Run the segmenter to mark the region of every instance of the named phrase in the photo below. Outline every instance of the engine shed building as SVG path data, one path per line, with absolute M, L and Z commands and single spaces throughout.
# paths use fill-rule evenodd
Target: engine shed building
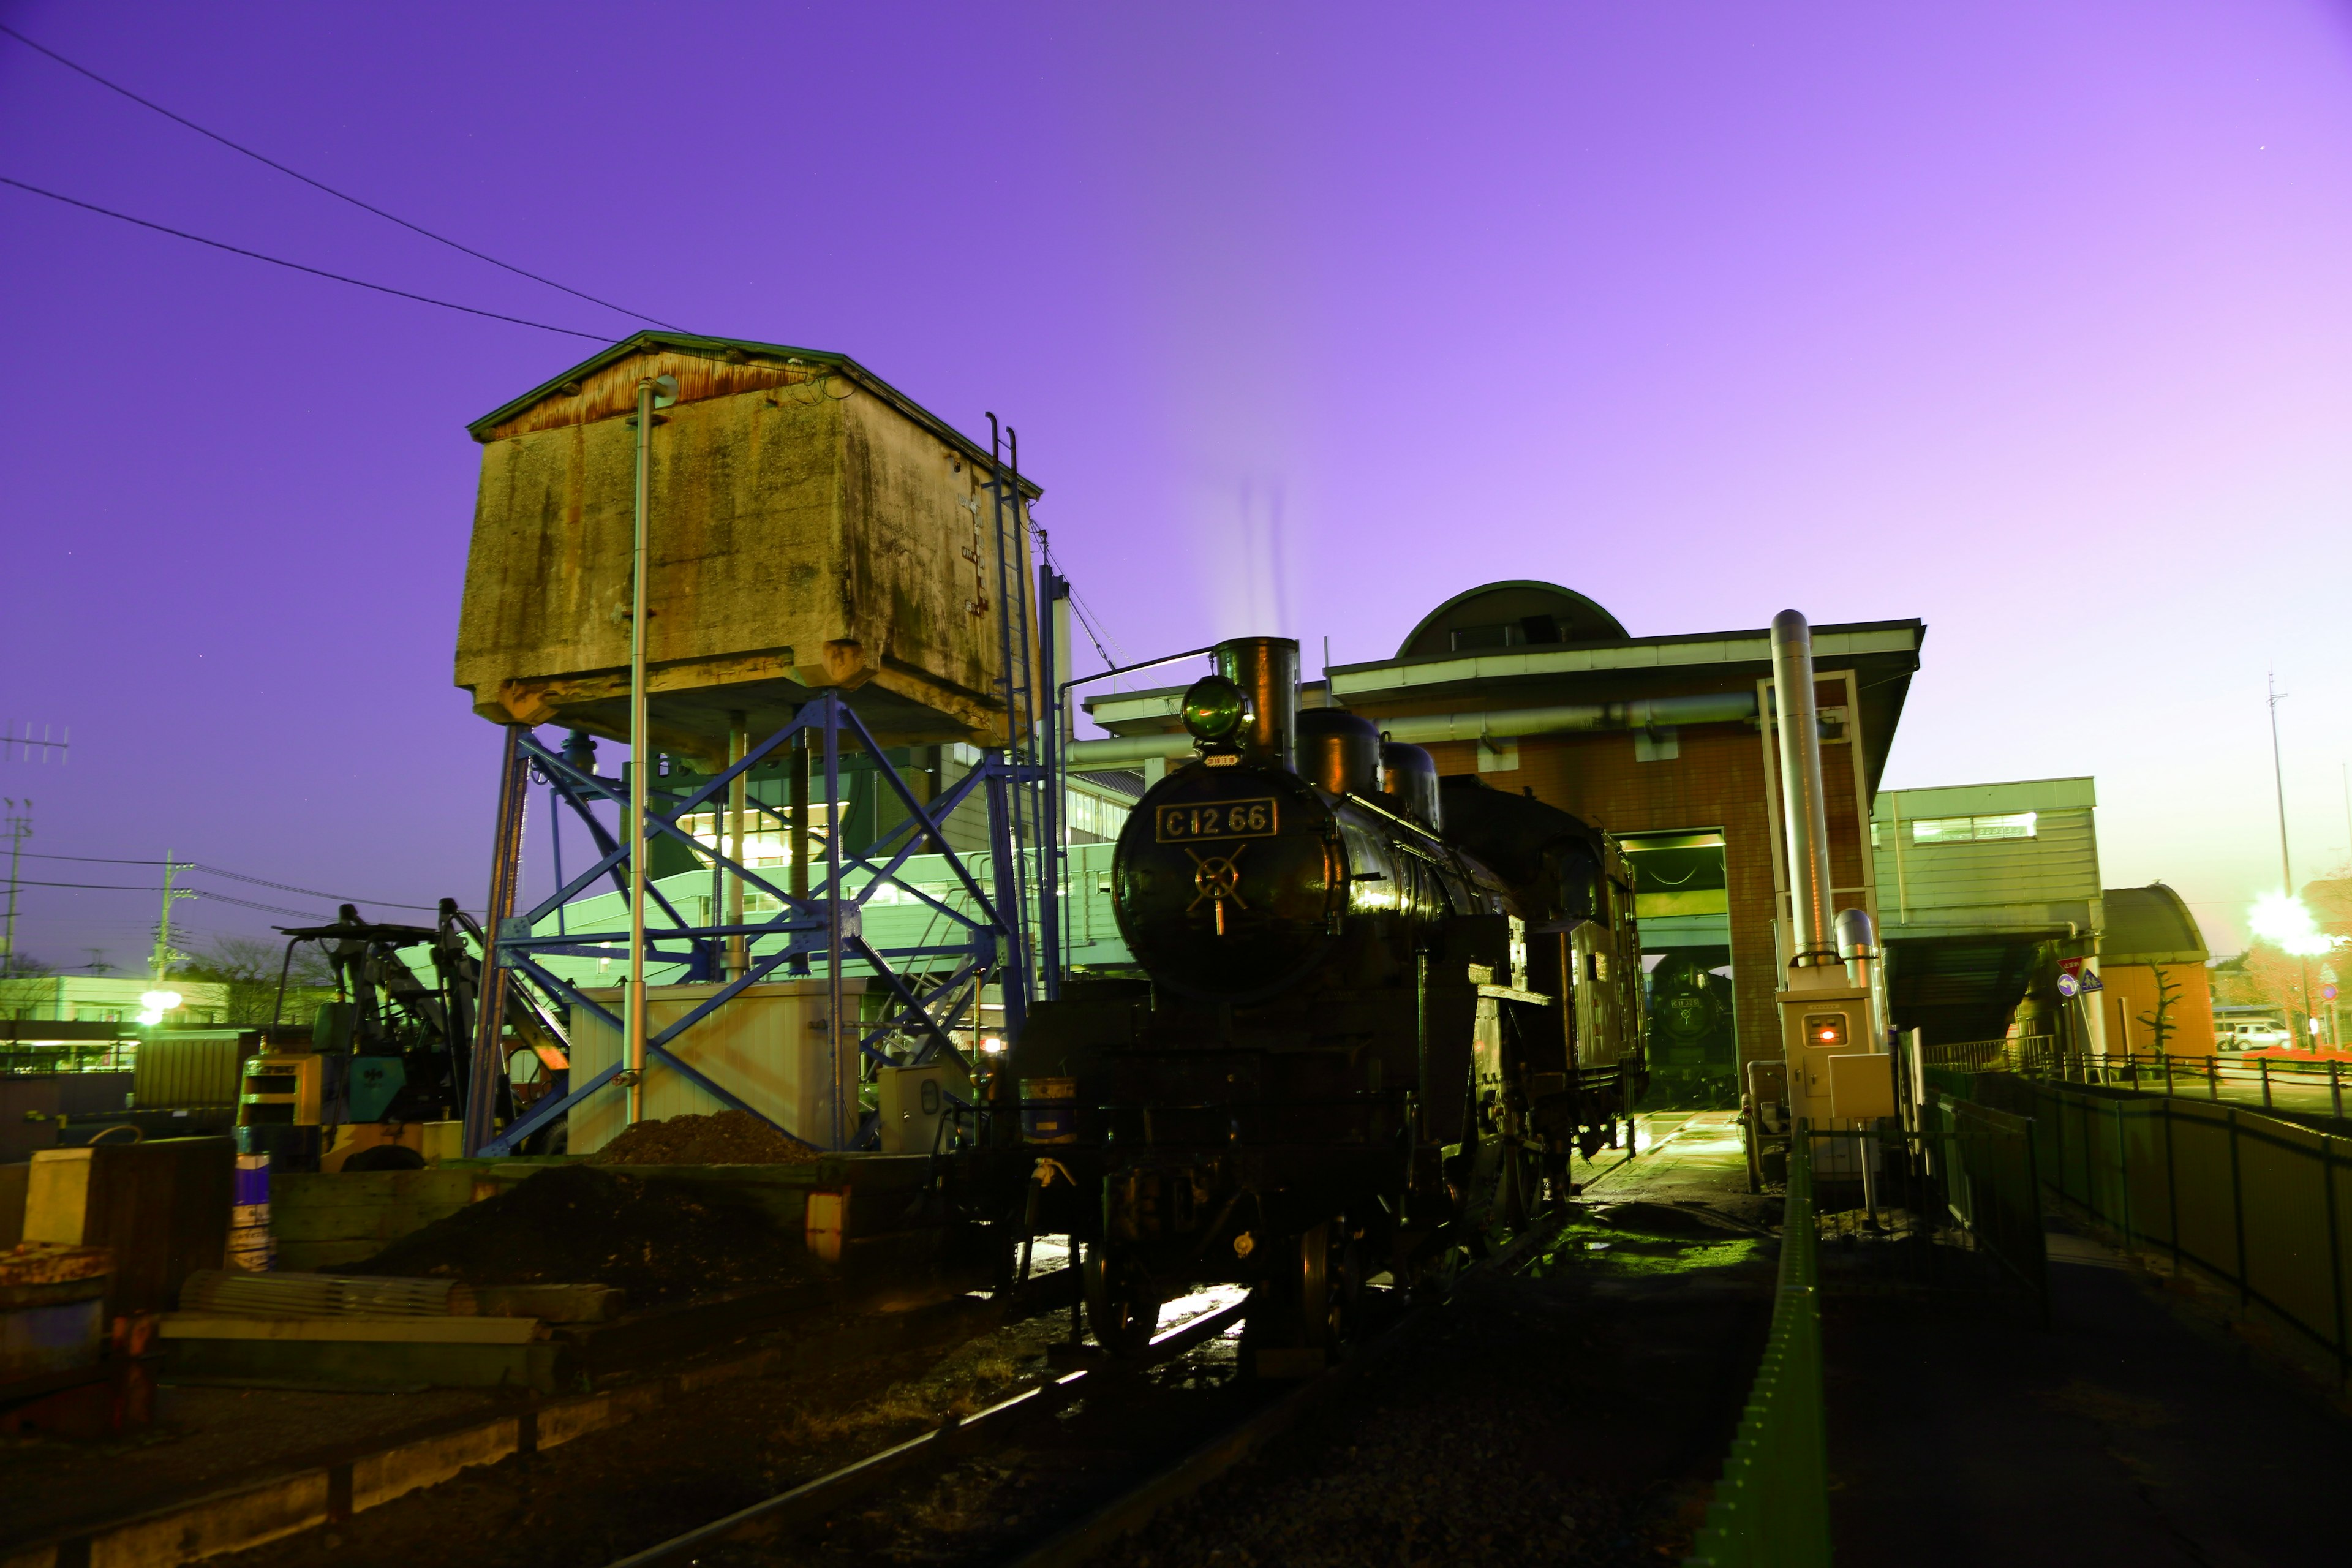
M 1774 742 L 1759 715 L 1770 712 L 1770 634 L 1765 629 L 1636 637 L 1591 598 L 1553 584 L 1514 580 L 1486 584 L 1448 599 L 1413 627 L 1392 658 L 1333 668 L 1304 700 L 1341 705 L 1434 753 L 1442 775 L 1473 775 L 1483 786 L 1524 792 L 1615 832 L 1638 868 L 1637 908 L 1650 982 L 1651 1061 L 1658 1077 L 1718 1093 L 1743 1058 L 1779 1055 L 1774 994 L 1785 958 L 1777 946 L 1787 887 Z M 1836 901 L 1880 912 L 1870 837 L 1871 807 L 1919 657 L 1925 624 L 1911 619 L 1816 626 L 1812 629 Z M 1085 766 L 1141 763 L 1150 775 L 1177 753 L 1176 689 L 1096 697 L 1087 711 L 1123 742 L 1092 742 Z

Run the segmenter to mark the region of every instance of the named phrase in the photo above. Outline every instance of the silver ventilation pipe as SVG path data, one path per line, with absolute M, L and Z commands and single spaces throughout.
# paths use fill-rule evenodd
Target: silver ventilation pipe
M 1809 626 L 1801 613 L 1786 609 L 1775 616 L 1772 627 L 1772 658 L 1783 816 L 1787 830 L 1789 875 L 1792 913 L 1792 966 L 1807 967 L 1835 962 L 1827 825 L 1815 694 L 1815 679 Z

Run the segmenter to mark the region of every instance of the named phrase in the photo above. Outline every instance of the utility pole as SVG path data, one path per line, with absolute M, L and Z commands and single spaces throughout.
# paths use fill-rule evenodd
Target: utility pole
M 31 835 L 31 801 L 10 798 L 5 801 L 6 811 L 5 828 L 10 843 L 8 886 L 4 935 L 0 935 L 0 975 L 13 975 L 16 972 L 14 945 L 18 907 L 19 868 L 22 842 Z
M 2277 720 L 2277 703 L 2288 695 L 2275 691 L 2274 672 L 2266 672 L 2269 713 L 2273 748 L 2274 789 L 2276 797 L 2282 863 L 2283 893 L 2289 901 L 2297 899 L 2292 877 L 2286 814 L 2284 797 L 2283 767 Z M 2290 1026 L 2297 1044 L 2311 1048 L 2310 973 L 2307 956 L 2298 955 L 2301 970 L 2301 998 L 2304 1013 L 2301 1027 L 2296 1028 L 2293 1005 L 2288 1008 Z
M 172 948 L 170 940 L 172 906 L 178 900 L 197 896 L 194 889 L 173 887 L 176 871 L 194 868 L 192 863 L 176 863 L 168 848 L 163 867 L 164 880 L 155 948 L 151 959 L 154 979 L 159 984 L 167 979 L 170 964 L 182 956 Z

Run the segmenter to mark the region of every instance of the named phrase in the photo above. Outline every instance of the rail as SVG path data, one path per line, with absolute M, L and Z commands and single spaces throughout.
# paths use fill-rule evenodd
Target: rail
M 1791 1144 L 1773 1314 L 1763 1357 L 1718 1483 L 1687 1563 L 1717 1568 L 1825 1568 L 1831 1557 L 1815 1209 L 1810 1139 L 1802 1124 Z
M 951 1417 L 931 1430 L 760 1502 L 617 1560 L 607 1568 L 690 1568 L 736 1537 L 768 1537 L 782 1530 L 808 1527 L 853 1500 L 1013 1439 L 1021 1425 L 1087 1399 L 1116 1395 L 1134 1369 L 1180 1357 L 1243 1321 L 1250 1304 L 1244 1300 L 1210 1310 L 1156 1336 L 1142 1357 L 1068 1373 L 961 1419 Z M 1402 1348 L 1444 1302 L 1416 1304 L 1383 1332 L 1322 1373 L 1265 1405 L 1221 1434 L 1010 1561 L 1010 1568 L 1075 1568 L 1145 1525 L 1160 1510 L 1223 1474 Z M 1538 1222 L 1455 1279 L 1454 1289 L 1473 1275 L 1512 1271 L 1559 1233 L 1558 1222 Z

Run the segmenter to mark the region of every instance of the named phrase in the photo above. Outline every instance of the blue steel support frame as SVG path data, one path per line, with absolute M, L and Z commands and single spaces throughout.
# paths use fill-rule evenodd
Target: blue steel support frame
M 893 1063 L 882 1042 L 898 1033 L 917 1040 L 904 1062 L 915 1065 L 936 1057 L 992 973 L 1006 997 L 1008 1026 L 1017 1032 L 1029 994 L 1020 917 L 1021 878 L 1012 860 L 1009 812 L 1020 806 L 1016 791 L 1039 783 L 1041 769 L 993 754 L 929 805 L 919 800 L 862 721 L 836 691 L 818 692 L 786 726 L 689 794 L 665 795 L 645 822 L 646 843 L 666 835 L 778 903 L 773 918 L 734 924 L 691 925 L 652 883 L 648 887 L 668 924 L 647 929 L 647 962 L 685 964 L 695 978 L 715 978 L 727 937 L 743 934 L 751 958 L 745 972 L 646 1039 L 647 1068 L 676 1072 L 728 1105 L 758 1114 L 726 1087 L 681 1060 L 669 1047 L 684 1032 L 749 987 L 795 960 L 824 960 L 835 1030 L 842 1029 L 842 976 L 846 963 L 871 968 L 890 1001 L 885 1016 L 856 1037 L 862 1058 Z M 803 732 L 823 742 L 826 799 L 838 803 L 844 732 L 863 749 L 908 816 L 863 849 L 852 850 L 839 839 L 840 816 L 829 813 L 822 837 L 824 879 L 802 899 L 694 837 L 679 822 L 723 800 L 732 781 Z M 628 931 L 540 932 L 539 925 L 604 878 L 625 887 L 630 847 L 616 841 L 589 808 L 601 800 L 625 810 L 626 784 L 594 774 L 526 733 L 516 744 L 530 764 L 588 826 L 600 858 L 494 934 L 488 961 L 532 984 L 555 1005 L 595 1016 L 618 1031 L 622 1021 L 541 962 L 550 956 L 625 957 Z M 904 948 L 877 946 L 863 934 L 864 905 L 885 885 L 897 886 L 962 931 L 963 940 Z M 995 892 L 986 892 L 946 840 L 940 825 L 976 792 L 986 791 Z M 485 1155 L 504 1155 L 615 1079 L 625 1064 L 616 1062 L 539 1105 L 478 1149 Z M 898 878 L 906 862 L 928 845 L 942 855 L 978 913 L 967 914 Z M 929 972 L 912 984 L 900 963 L 951 959 L 944 981 Z M 836 1109 L 834 1146 L 853 1148 L 871 1131 L 870 1121 L 851 1133 Z M 783 824 L 779 813 L 754 801 L 750 808 Z M 778 936 L 783 944 L 762 952 L 751 944 Z

